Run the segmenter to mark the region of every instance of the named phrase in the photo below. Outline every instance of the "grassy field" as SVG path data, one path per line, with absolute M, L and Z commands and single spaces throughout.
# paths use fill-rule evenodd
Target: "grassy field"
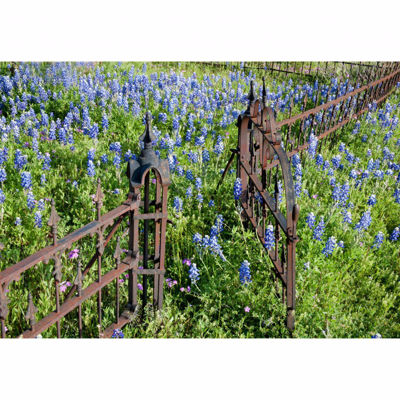
M 202 64 L 172 63 L 21 64 L 13 78 L 7 65 L 2 62 L 0 82 L 0 182 L 0 240 L 5 246 L 1 252 L 0 269 L 5 269 L 49 243 L 49 229 L 46 224 L 50 211 L 50 199 L 54 198 L 60 217 L 59 238 L 93 220 L 95 215 L 93 199 L 97 178 L 101 178 L 105 198 L 103 213 L 123 203 L 129 187 L 125 173 L 126 161 L 140 153 L 139 136 L 144 132 L 143 117 L 146 107 L 151 111 L 159 156 L 169 160 L 172 178 L 168 202 L 170 223 L 167 232 L 166 278 L 164 308 L 157 316 L 147 308 L 138 321 L 124 328 L 124 337 L 205 337 L 209 338 L 290 337 L 285 325 L 285 308 L 276 296 L 271 273 L 272 265 L 253 232 L 244 229 L 233 195 L 235 171 L 231 170 L 217 192 L 217 183 L 237 140 L 236 117 L 246 109 L 250 79 L 255 78 L 257 92 L 261 86 L 261 80 L 248 71 L 215 70 Z M 301 210 L 298 230 L 296 327 L 293 337 L 370 337 L 379 333 L 384 337 L 400 337 L 399 299 L 400 291 L 400 241 L 393 232 L 400 224 L 399 168 L 400 164 L 399 95 L 396 91 L 383 106 L 382 111 L 373 109 L 358 122 L 340 131 L 332 147 L 325 146 L 319 154 L 304 153 L 300 193 L 297 200 Z M 28 291 L 32 292 L 38 311 L 37 320 L 54 309 L 52 267 L 43 263 L 10 286 L 10 314 L 7 322 L 8 336 L 15 336 L 28 327 L 25 318 Z M 314 83 L 300 83 L 299 78 L 267 76 L 268 101 L 277 111 L 279 120 L 286 116 L 291 98 L 295 99 L 295 111 L 299 110 L 306 91 L 313 95 Z M 77 259 L 85 264 L 95 252 L 95 237 L 79 242 L 79 258 L 63 257 L 63 282 L 73 282 Z M 83 305 L 85 336 L 94 337 L 98 334 L 95 298 Z M 108 288 L 103 296 L 104 327 L 113 321 L 113 288 Z M 63 322 L 63 337 L 77 337 L 76 316 L 74 311 Z M 215 225 L 217 246 L 195 245 L 193 235 L 210 236 Z M 251 283 L 242 286 L 238 271 L 245 259 L 250 263 Z M 112 257 L 115 241 L 111 241 L 105 256 L 105 272 L 114 266 Z M 329 237 L 343 243 L 343 248 L 336 245 L 330 256 L 323 253 Z M 315 228 L 323 216 L 325 224 L 320 240 L 315 239 Z M 54 337 L 57 331 L 52 326 L 42 337 Z M 85 281 L 85 287 L 97 277 L 93 271 Z M 346 211 L 351 211 L 351 222 L 342 222 Z M 199 280 L 193 279 L 193 263 L 198 268 Z M 121 295 L 126 297 L 126 282 L 123 278 Z M 359 225 L 360 217 L 369 210 L 371 219 L 370 225 L 367 214 Z M 380 231 L 383 236 L 382 244 L 374 239 Z M 309 213 L 316 215 L 314 226 L 310 221 Z M 127 247 L 126 237 L 121 245 Z

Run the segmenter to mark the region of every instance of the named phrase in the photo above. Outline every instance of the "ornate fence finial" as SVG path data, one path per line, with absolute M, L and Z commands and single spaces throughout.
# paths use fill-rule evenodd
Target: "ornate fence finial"
M 150 112 L 146 110 L 145 119 L 145 130 L 143 134 L 141 135 L 139 139 L 144 142 L 144 147 L 145 149 L 152 148 L 152 143 L 155 139 L 155 137 L 153 133 L 152 132 L 152 117 Z
M 36 322 L 35 315 L 37 312 L 38 311 L 33 302 L 32 297 L 32 295 L 29 291 L 28 298 L 28 307 L 25 317 L 29 322 L 30 326 L 31 331 L 32 330 L 35 323 Z
M 97 212 L 97 220 L 100 220 L 101 214 L 101 209 L 103 202 L 104 195 L 101 188 L 101 182 L 100 178 L 98 178 L 97 185 L 97 189 L 96 194 L 94 200 L 96 202 Z
M 265 82 L 265 78 L 263 75 L 262 79 L 263 83 L 262 94 L 262 103 L 265 108 L 266 105 L 266 93 L 267 95 L 266 90 Z
M 56 211 L 55 206 L 55 204 L 54 197 L 51 201 L 51 212 L 50 217 L 48 221 L 48 227 L 49 225 L 52 229 L 53 243 L 53 245 L 56 245 L 57 241 L 57 225 L 60 220 L 60 218 Z
M 250 82 L 250 89 L 249 93 L 248 98 L 250 104 L 254 102 L 255 98 L 254 89 L 254 82 L 252 79 Z
M 254 82 L 252 79 L 250 82 L 250 89 L 249 93 L 247 97 L 249 101 L 249 102 L 248 106 L 245 112 L 245 114 L 250 115 L 251 109 L 251 107 L 254 103 L 255 99 L 254 88 Z
M 74 285 L 77 285 L 78 297 L 81 297 L 82 291 L 82 285 L 83 281 L 82 272 L 82 265 L 81 261 L 78 262 L 77 271 L 77 275 L 74 281 Z

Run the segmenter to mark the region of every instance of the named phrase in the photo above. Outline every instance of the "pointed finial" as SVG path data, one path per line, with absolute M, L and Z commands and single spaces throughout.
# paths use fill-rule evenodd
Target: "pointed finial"
M 78 297 L 81 297 L 83 279 L 82 274 L 82 265 L 81 261 L 78 262 L 77 271 L 77 275 L 74 281 L 74 285 L 78 286 L 77 287 L 78 293 Z
M 54 197 L 51 201 L 51 212 L 50 217 L 48 221 L 48 227 L 49 225 L 52 229 L 53 241 L 53 245 L 55 245 L 57 241 L 57 225 L 60 220 L 60 218 L 56 211 L 55 206 L 55 204 Z
M 265 107 L 266 104 L 266 89 L 265 82 L 265 78 L 263 75 L 262 79 L 263 83 L 262 94 L 262 102 Z
M 255 98 L 254 91 L 254 82 L 252 79 L 250 82 L 250 91 L 248 97 L 249 102 L 250 104 L 254 102 Z
M 96 194 L 94 200 L 96 202 L 97 208 L 97 219 L 100 220 L 101 214 L 101 208 L 103 203 L 102 201 L 104 197 L 104 195 L 101 188 L 101 182 L 100 178 L 98 178 L 97 189 Z
M 30 292 L 29 291 L 28 298 L 28 308 L 26 313 L 25 316 L 26 319 L 29 320 L 31 331 L 33 327 L 36 321 L 35 316 L 38 310 L 37 309 L 33 303 L 32 296 Z
M 152 143 L 155 139 L 155 138 L 152 132 L 152 117 L 150 112 L 146 110 L 145 119 L 145 130 L 143 134 L 141 135 L 139 139 L 144 142 L 144 147 L 147 149 L 152 147 Z

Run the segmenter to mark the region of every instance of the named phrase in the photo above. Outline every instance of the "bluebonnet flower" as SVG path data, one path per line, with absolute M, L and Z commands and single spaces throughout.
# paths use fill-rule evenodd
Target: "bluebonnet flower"
M 0 183 L 4 182 L 6 180 L 7 176 L 6 172 L 4 168 L 0 168 Z
M 334 156 L 331 161 L 332 161 L 332 165 L 333 169 L 338 169 L 340 164 L 341 159 L 341 155 L 336 155 L 338 156 Z
M 214 147 L 214 153 L 218 155 L 221 155 L 223 153 L 224 149 L 224 144 L 222 140 L 221 140 L 217 141 L 217 142 Z M 221 136 L 217 137 L 220 138 L 220 137 Z
M 109 122 L 106 114 L 104 113 L 103 112 L 102 119 L 102 127 L 104 132 L 106 132 L 108 130 L 109 126 Z
M 307 215 L 306 219 L 306 223 L 307 223 L 309 228 L 312 229 L 314 227 L 315 221 L 315 216 L 313 212 L 311 212 Z
M 335 185 L 333 188 L 332 197 L 335 202 L 339 202 L 339 201 L 341 198 L 341 190 L 339 185 Z
M 325 247 L 322 251 L 323 254 L 327 257 L 332 254 L 336 246 L 336 241 L 335 237 L 331 236 L 332 237 L 329 237 L 326 243 Z
M 310 145 L 309 143 L 308 154 L 312 157 L 310 158 L 315 158 L 316 148 L 317 150 L 318 141 L 316 137 L 315 137 L 313 133 L 311 133 L 309 140 Z
M 348 200 L 349 196 L 349 189 L 350 191 L 349 183 L 347 180 L 342 186 L 340 192 L 340 203 L 343 207 L 345 205 Z
M 21 186 L 25 189 L 29 189 L 32 187 L 31 174 L 31 173 L 27 171 L 23 171 L 21 174 Z
M 202 152 L 202 160 L 204 163 L 208 163 L 210 160 L 210 155 L 208 150 L 206 149 L 205 148 Z
M 36 201 L 32 192 L 33 191 L 29 191 L 27 195 L 27 204 L 28 208 L 32 211 L 35 207 L 36 203 Z
M 265 240 L 264 246 L 269 250 L 273 249 L 275 246 L 274 228 L 273 227 L 272 225 L 268 225 L 268 226 L 265 231 L 264 242 Z
M 200 274 L 198 269 L 195 263 L 192 263 L 189 269 L 189 278 L 193 284 L 200 279 Z
M 313 234 L 313 238 L 316 240 L 321 241 L 324 233 L 325 227 L 324 217 L 322 216 L 319 223 L 318 224 L 315 228 Z
M 183 176 L 185 173 L 184 169 L 180 166 L 178 165 L 175 170 L 175 171 L 178 175 L 179 176 Z
M 100 158 L 101 162 L 105 164 L 108 162 L 108 156 L 107 154 L 103 154 Z
M 37 211 L 35 214 L 34 218 L 35 220 L 35 227 L 40 228 L 42 228 L 42 217 L 40 211 Z
M 95 170 L 95 166 L 92 160 L 89 159 L 87 165 L 87 172 L 90 177 L 94 177 L 96 174 Z
M 341 142 L 338 149 L 340 153 L 341 152 L 344 152 L 345 150 L 345 144 L 342 142 Z
M 3 204 L 5 201 L 5 195 L 2 189 L 0 187 L 0 204 Z
M 377 170 L 375 171 L 374 172 L 374 176 L 378 178 L 380 180 L 382 180 L 384 177 L 384 172 L 381 170 Z
M 43 211 L 45 208 L 45 203 L 44 199 L 40 199 L 38 202 L 38 210 Z
M 186 191 L 186 197 L 189 198 L 192 196 L 192 186 L 189 186 Z
M 355 169 L 352 169 L 349 174 L 349 177 L 353 179 L 357 179 L 357 173 Z
M 198 233 L 195 233 L 193 236 L 192 240 L 194 244 L 201 244 L 202 240 L 202 236 Z
M 330 164 L 329 160 L 326 160 L 323 165 L 323 168 L 321 169 L 326 170 L 330 168 Z
M 356 225 L 355 228 L 356 229 L 361 233 L 363 231 L 368 229 L 371 223 L 371 219 L 370 210 L 368 210 L 364 212 L 359 221 Z
M 215 204 L 214 200 L 211 199 L 208 204 L 209 207 L 214 207 L 215 205 Z
M 15 225 L 17 226 L 21 225 L 21 218 L 19 217 L 17 217 L 15 221 Z
M 214 223 L 217 229 L 217 232 L 218 234 L 222 232 L 223 230 L 223 216 L 220 214 L 219 213 L 216 217 L 215 221 Z
M 395 202 L 399 204 L 400 204 L 400 189 L 398 188 L 396 188 L 393 194 L 394 199 L 395 197 Z
M 202 183 L 201 178 L 196 178 L 195 181 L 195 186 L 197 190 L 200 190 L 202 186 Z
M 195 137 L 195 145 L 200 147 L 204 146 L 205 142 L 205 137 L 202 135 Z
M 239 269 L 239 278 L 242 285 L 247 285 L 247 284 L 252 282 L 251 277 L 250 267 L 250 263 L 246 260 L 244 260 L 241 264 L 240 268 Z
M 322 155 L 320 154 L 318 154 L 316 158 L 316 165 L 319 167 L 323 166 L 324 160 Z
M 111 338 L 124 338 L 124 334 L 121 329 L 114 329 Z
M 343 241 L 339 241 L 337 244 L 338 247 L 343 248 L 344 248 L 344 242 Z
M 174 199 L 174 208 L 177 213 L 181 212 L 183 208 L 183 200 L 176 196 Z
M 233 194 L 234 192 L 234 198 L 235 200 L 239 200 L 242 192 L 242 185 L 241 180 L 240 178 L 236 178 L 234 185 Z
M 400 229 L 399 227 L 395 227 L 389 238 L 392 241 L 397 241 L 400 236 Z
M 376 204 L 377 200 L 375 195 L 373 194 L 368 198 L 367 203 L 368 205 L 373 206 Z
M 118 142 L 114 142 L 110 144 L 109 149 L 109 150 L 117 153 L 121 153 L 121 144 Z
M 201 193 L 198 193 L 196 197 L 198 202 L 201 204 L 202 202 L 203 204 L 203 197 Z
M 346 223 L 351 224 L 352 222 L 352 215 L 350 211 L 344 211 L 343 223 Z
M 27 156 L 22 154 L 22 153 L 18 148 L 15 152 L 14 163 L 15 168 L 18 170 L 22 169 L 24 165 L 28 164 L 27 163 Z
M 194 177 L 193 178 L 193 174 L 191 170 L 187 170 L 186 173 L 186 177 L 189 181 L 193 181 Z
M 116 168 L 119 169 L 121 164 L 121 159 L 120 154 L 116 153 L 113 160 L 113 163 Z
M 384 238 L 384 234 L 381 232 L 377 232 L 379 233 L 375 236 L 373 245 L 370 247 L 373 248 L 379 249 L 383 242 Z

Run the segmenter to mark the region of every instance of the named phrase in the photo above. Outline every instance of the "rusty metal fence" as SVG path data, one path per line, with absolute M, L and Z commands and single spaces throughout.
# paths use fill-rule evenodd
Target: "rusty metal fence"
M 262 99 L 255 99 L 254 81 L 251 82 L 248 107 L 245 113 L 238 118 L 238 147 L 234 149 L 219 183 L 219 187 L 236 155 L 237 158 L 237 176 L 240 180 L 242 189 L 238 202 L 240 206 L 242 220 L 245 226 L 250 225 L 263 245 L 273 265 L 276 288 L 287 308 L 287 328 L 292 332 L 295 324 L 294 312 L 296 296 L 295 287 L 296 265 L 297 222 L 299 217 L 299 207 L 296 203 L 296 192 L 291 169 L 291 159 L 296 154 L 302 154 L 310 145 L 310 137 L 317 141 L 319 149 L 328 141 L 332 143 L 338 136 L 339 130 L 368 110 L 373 103 L 377 106 L 388 97 L 400 79 L 400 63 L 386 63 L 378 68 L 371 68 L 366 76 L 360 69 L 353 87 L 349 79 L 337 82 L 333 98 L 328 102 L 328 93 L 332 93 L 332 82 L 325 94 L 319 89 L 311 101 L 305 96 L 300 112 L 292 117 L 293 103 L 290 105 L 288 118 L 277 122 L 275 110 L 267 105 L 265 82 L 263 82 Z M 275 240 L 271 244 L 271 234 Z
M 148 294 L 148 278 L 153 277 L 153 306 L 161 310 L 163 299 L 163 288 L 165 268 L 165 238 L 167 219 L 167 194 L 170 183 L 168 161 L 159 159 L 152 147 L 153 136 L 151 126 L 151 116 L 146 113 L 146 129 L 141 138 L 145 145 L 138 160 L 130 160 L 127 171 L 130 187 L 126 202 L 102 216 L 101 211 L 104 198 L 99 180 L 95 197 L 97 212 L 97 219 L 58 241 L 57 234 L 57 225 L 60 219 L 53 200 L 49 222 L 52 234 L 52 244 L 12 266 L 0 272 L 0 312 L 1 338 L 9 337 L 6 333 L 6 322 L 12 312 L 14 318 L 21 319 L 16 313 L 21 313 L 20 307 L 9 308 L 9 293 L 21 278 L 40 263 L 53 263 L 52 280 L 55 310 L 45 315 L 37 322 L 36 317 L 38 311 L 36 304 L 42 296 L 35 288 L 27 294 L 27 307 L 25 317 L 27 321 L 26 329 L 20 333 L 18 337 L 29 338 L 36 337 L 55 324 L 58 338 L 62 337 L 62 320 L 76 309 L 76 336 L 83 337 L 82 305 L 89 299 L 97 296 L 98 329 L 100 337 L 110 337 L 115 329 L 119 329 L 137 317 L 140 308 L 138 300 L 138 276 L 143 275 L 142 307 L 146 306 Z M 86 237 L 97 235 L 95 253 L 84 269 L 79 261 L 77 265 L 75 279 L 68 293 L 61 293 L 60 284 L 63 279 L 63 270 L 62 255 L 76 243 Z M 103 329 L 102 316 L 102 291 L 108 289 L 111 284 L 115 285 L 114 296 L 115 315 L 113 323 Z M 114 259 L 114 266 L 103 266 L 103 258 L 106 249 L 118 229 L 122 229 L 124 224 L 128 225 L 115 240 Z M 128 300 L 120 313 L 120 276 L 128 275 Z M 124 253 L 119 240 L 128 235 L 128 248 Z M 96 276 L 93 283 L 88 280 L 88 275 L 92 270 L 97 263 Z M 142 223 L 141 230 L 138 223 Z

